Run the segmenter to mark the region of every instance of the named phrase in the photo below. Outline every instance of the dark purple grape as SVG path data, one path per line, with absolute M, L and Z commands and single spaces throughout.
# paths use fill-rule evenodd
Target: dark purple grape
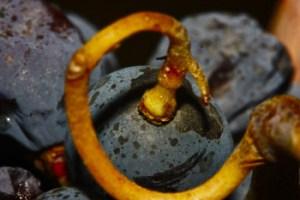
M 90 99 L 89 103 L 94 120 L 94 124 L 99 139 L 115 166 L 127 176 L 142 186 L 155 190 L 167 192 L 182 191 L 193 187 L 205 181 L 218 170 L 232 150 L 233 145 L 231 135 L 228 130 L 227 124 L 213 102 L 206 106 L 202 105 L 194 94 L 196 86 L 190 82 L 186 82 L 184 87 L 177 91 L 178 109 L 174 118 L 170 123 L 160 126 L 154 125 L 148 122 L 138 113 L 137 106 L 144 91 L 155 83 L 158 71 L 151 67 L 143 66 L 124 68 L 102 78 L 89 92 Z M 67 139 L 66 148 L 70 178 L 73 183 L 88 194 L 97 198 L 108 199 L 90 175 L 77 153 L 70 135 Z
M 28 149 L 33 151 L 37 151 L 63 141 L 67 130 L 65 114 L 63 108 L 64 76 L 66 67 L 74 51 L 78 49 L 82 44 L 82 38 L 79 32 L 66 18 L 60 10 L 45 1 L 35 0 L 1 0 L 0 3 L 0 116 L 0 136 L 7 136 L 12 138 Z M 92 80 L 98 80 L 102 73 L 99 68 L 94 75 Z M 102 62 L 108 66 L 112 64 L 109 57 Z
M 0 167 L 0 199 L 3 200 L 30 200 L 34 198 L 41 193 L 40 186 L 40 181 L 33 176 L 30 172 L 21 168 L 4 167 Z

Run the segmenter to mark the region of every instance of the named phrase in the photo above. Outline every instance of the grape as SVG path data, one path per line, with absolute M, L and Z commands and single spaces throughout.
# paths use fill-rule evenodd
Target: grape
M 65 70 L 72 55 L 82 44 L 83 41 L 78 29 L 71 24 L 60 10 L 45 1 L 33 0 L 1 0 L 0 3 L 0 99 L 0 136 L 7 136 L 12 138 L 31 151 L 38 151 L 55 144 L 63 142 L 67 128 L 63 102 Z M 106 69 L 114 66 L 113 55 L 103 60 L 102 64 L 106 64 Z M 92 79 L 91 85 L 103 75 L 99 67 L 95 72 Z
M 5 167 L 1 167 L 0 170 L 0 199 L 3 200 L 28 200 L 32 199 L 41 193 L 40 186 L 40 181 L 36 178 L 28 171 L 24 169 L 20 168 Z

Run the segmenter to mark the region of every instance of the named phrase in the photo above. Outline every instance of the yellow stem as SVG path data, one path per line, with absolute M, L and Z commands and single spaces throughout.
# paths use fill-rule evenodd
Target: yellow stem
M 171 43 L 166 61 L 160 72 L 158 77 L 159 83 L 154 89 L 147 92 L 142 103 L 148 103 L 147 96 L 149 93 L 150 105 L 153 96 L 165 95 L 172 100 L 172 96 L 180 85 L 186 71 L 189 70 L 196 79 L 204 96 L 204 100 L 208 102 L 209 96 L 207 84 L 203 74 L 200 70 L 196 62 L 191 58 L 189 50 L 189 44 L 183 27 L 175 20 L 168 16 L 155 13 L 138 13 L 125 18 L 115 23 L 102 31 L 95 36 L 81 49 L 75 54 L 69 66 L 67 75 L 65 97 L 68 118 L 75 145 L 84 161 L 85 164 L 95 179 L 109 194 L 118 199 L 142 200 L 146 199 L 151 200 L 177 200 L 221 199 L 227 196 L 244 178 L 247 174 L 261 159 L 252 143 L 252 140 L 247 137 L 215 176 L 202 185 L 187 191 L 175 193 L 163 193 L 146 189 L 137 185 L 122 174 L 115 168 L 107 156 L 102 146 L 99 142 L 92 124 L 91 116 L 88 105 L 87 90 L 88 80 L 89 74 L 99 59 L 108 51 L 126 37 L 134 33 L 147 30 L 160 32 L 169 36 Z
M 200 90 L 201 90 L 203 101 L 208 104 L 210 95 L 207 82 L 203 72 L 191 56 L 190 51 L 189 42 L 186 31 L 182 25 L 176 20 L 169 16 L 157 13 L 149 12 L 141 12 L 126 17 L 112 24 L 98 33 L 80 49 L 75 53 L 69 65 L 67 76 L 69 80 L 79 78 L 93 69 L 98 61 L 109 51 L 119 46 L 120 42 L 133 34 L 144 31 L 152 31 L 161 33 L 169 37 L 170 41 L 170 44 L 166 60 L 159 73 L 157 86 L 147 92 L 143 97 L 139 108 L 142 114 L 151 121 L 160 123 L 171 120 L 176 110 L 176 105 L 175 92 L 177 88 L 181 86 L 184 77 L 187 71 L 190 71 L 195 78 Z

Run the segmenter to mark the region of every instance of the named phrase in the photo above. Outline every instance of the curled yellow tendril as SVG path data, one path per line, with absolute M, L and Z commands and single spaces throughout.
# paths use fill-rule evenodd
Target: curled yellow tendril
M 300 103 L 298 99 L 285 96 L 274 98 L 259 106 L 252 116 L 246 134 L 232 154 L 217 173 L 203 184 L 187 191 L 172 193 L 162 193 L 144 188 L 136 184 L 120 173 L 107 156 L 102 146 L 99 142 L 92 124 L 91 114 L 88 105 L 88 80 L 89 74 L 99 59 L 122 40 L 133 33 L 147 30 L 160 32 L 169 36 L 171 43 L 166 61 L 159 74 L 158 83 L 152 90 L 146 92 L 140 105 L 145 113 L 156 120 L 163 120 L 166 115 L 161 111 L 161 107 L 171 113 L 174 106 L 174 94 L 177 88 L 181 85 L 182 79 L 186 71 L 190 71 L 196 78 L 202 92 L 202 96 L 207 103 L 209 99 L 209 93 L 205 79 L 196 62 L 192 59 L 188 50 L 189 45 L 184 29 L 175 19 L 163 14 L 148 12 L 144 12 L 131 15 L 120 20 L 98 33 L 82 48 L 75 54 L 70 63 L 67 73 L 65 92 L 65 100 L 68 120 L 75 145 L 84 163 L 99 185 L 115 198 L 122 200 L 222 200 L 234 190 L 252 169 L 274 158 L 277 147 L 290 153 L 300 160 L 300 138 L 299 134 L 300 114 Z M 283 131 L 282 127 L 290 127 L 287 133 Z M 151 99 L 161 105 L 152 104 Z M 288 137 L 284 141 L 279 138 Z M 293 115 L 293 120 L 288 119 Z

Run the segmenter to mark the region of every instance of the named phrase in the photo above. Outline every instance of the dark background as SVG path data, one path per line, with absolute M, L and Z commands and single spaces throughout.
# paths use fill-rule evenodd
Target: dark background
M 182 19 L 184 17 L 202 13 L 213 11 L 235 13 L 245 13 L 257 19 L 263 27 L 267 28 L 276 6 L 276 0 L 193 0 L 111 0 L 107 1 L 99 0 L 51 0 L 65 11 L 71 11 L 79 14 L 100 28 L 114 21 L 121 17 L 137 11 L 141 11 L 145 10 L 150 11 L 157 11 L 172 15 L 173 16 L 178 19 Z M 122 45 L 116 52 L 120 65 L 123 66 L 143 65 L 147 64 L 148 59 L 154 50 L 160 37 L 160 35 L 153 33 L 142 33 L 122 43 Z

